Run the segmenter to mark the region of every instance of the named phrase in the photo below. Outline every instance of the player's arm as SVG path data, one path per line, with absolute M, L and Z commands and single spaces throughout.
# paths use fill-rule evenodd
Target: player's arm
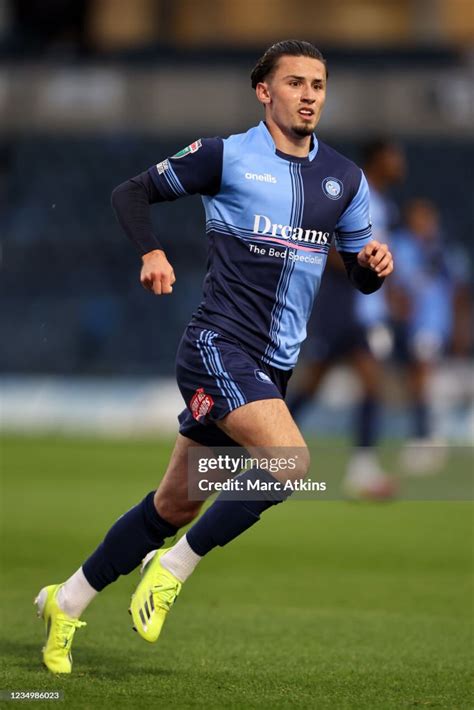
M 112 205 L 118 220 L 125 233 L 138 249 L 142 259 L 142 265 L 140 279 L 142 285 L 156 295 L 170 294 L 175 280 L 173 268 L 167 259 L 163 248 L 153 230 L 150 205 L 164 200 L 147 171 L 117 186 L 112 193 Z
M 381 243 L 376 240 L 372 240 L 362 248 L 356 256 L 355 261 L 352 253 L 349 260 L 346 254 L 345 263 L 347 272 L 353 284 L 363 293 L 372 293 L 380 288 L 385 278 L 391 274 L 393 270 L 393 258 L 387 244 Z
M 172 266 L 168 261 L 162 245 L 154 232 L 151 217 L 151 206 L 156 203 L 175 200 L 183 196 L 199 193 L 209 195 L 216 194 L 220 187 L 222 167 L 222 139 L 214 138 L 195 142 L 173 157 L 163 161 L 137 176 L 119 185 L 112 193 L 112 204 L 118 220 L 125 233 L 138 249 L 142 259 L 140 281 L 145 288 L 158 295 L 171 293 L 176 280 Z
M 384 280 L 393 270 L 393 259 L 387 244 L 380 243 L 372 238 L 369 210 L 369 194 L 368 185 L 365 177 L 360 170 L 360 178 L 357 190 L 341 216 L 336 227 L 336 246 L 343 260 L 349 278 L 355 287 L 363 293 L 369 294 L 374 292 L 380 288 Z

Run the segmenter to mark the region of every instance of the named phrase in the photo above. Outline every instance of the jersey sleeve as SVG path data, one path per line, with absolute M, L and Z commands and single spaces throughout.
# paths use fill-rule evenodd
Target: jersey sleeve
M 151 167 L 148 171 L 158 192 L 163 200 L 172 201 L 187 195 L 199 194 L 211 196 L 217 194 L 220 188 L 222 172 L 223 142 L 221 138 L 198 139 L 174 155 Z
M 370 215 L 369 189 L 365 175 L 360 171 L 360 181 L 358 189 L 351 201 L 341 216 L 336 226 L 335 235 L 335 241 L 337 250 L 347 252 L 359 252 L 372 238 Z

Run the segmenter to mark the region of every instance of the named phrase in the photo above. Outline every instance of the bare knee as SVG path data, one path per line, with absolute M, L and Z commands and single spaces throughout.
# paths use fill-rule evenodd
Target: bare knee
M 294 468 L 289 469 L 287 478 L 291 480 L 297 480 L 306 478 L 309 472 L 310 468 L 310 454 L 308 449 L 305 445 L 305 447 L 298 447 L 297 452 L 295 455 L 295 463 Z
M 274 451 L 271 456 L 269 454 L 267 459 L 272 461 L 272 468 L 269 470 L 276 479 L 282 482 L 301 480 L 307 477 L 310 467 L 310 455 L 307 446 L 299 446 L 297 447 L 287 447 Z
M 161 517 L 175 527 L 180 528 L 190 523 L 199 515 L 203 502 L 201 501 L 191 501 L 179 498 L 166 492 L 161 492 L 159 488 L 155 493 L 154 500 L 155 509 Z

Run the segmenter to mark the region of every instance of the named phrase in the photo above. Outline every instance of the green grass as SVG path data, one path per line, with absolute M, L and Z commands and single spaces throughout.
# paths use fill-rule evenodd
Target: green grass
M 122 578 L 93 603 L 85 615 L 88 627 L 77 632 L 74 650 L 75 664 L 73 676 L 58 679 L 44 671 L 39 660 L 44 630 L 34 614 L 32 598 L 42 585 L 60 581 L 76 569 L 101 538 L 110 523 L 157 484 L 169 454 L 168 444 L 51 438 L 5 438 L 3 445 L 2 537 L 2 598 L 1 689 L 64 690 L 66 708 L 126 707 L 131 708 L 314 708 L 318 710 L 429 708 L 453 710 L 473 707 L 468 684 L 471 663 L 472 619 L 470 575 L 472 568 L 472 508 L 469 502 L 403 502 L 381 505 L 291 500 L 266 514 L 264 520 L 227 548 L 213 551 L 186 585 L 168 621 L 160 643 L 150 647 L 131 631 L 127 605 L 138 575 Z M 317 461 L 324 471 L 324 456 Z

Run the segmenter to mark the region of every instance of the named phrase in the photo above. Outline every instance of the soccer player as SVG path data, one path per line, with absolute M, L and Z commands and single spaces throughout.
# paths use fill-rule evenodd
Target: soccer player
M 304 354 L 305 364 L 297 374 L 295 387 L 289 398 L 288 405 L 292 415 L 298 423 L 304 410 L 314 397 L 329 370 L 340 361 L 347 360 L 360 383 L 362 395 L 354 420 L 355 446 L 350 455 L 343 485 L 348 496 L 358 498 L 383 499 L 392 497 L 395 492 L 393 480 L 381 468 L 375 449 L 378 437 L 382 375 L 380 358 L 388 354 L 391 345 L 389 332 L 386 326 L 388 315 L 384 295 L 379 291 L 367 297 L 351 288 L 337 253 L 331 248 L 314 315 L 309 325 L 309 335 Z M 404 154 L 396 144 L 386 139 L 377 139 L 367 144 L 363 149 L 364 171 L 370 188 L 370 209 L 373 234 L 379 242 L 389 242 L 389 235 L 398 215 L 397 207 L 387 196 L 388 189 L 403 178 L 405 171 Z
M 389 291 L 389 301 L 395 338 L 395 356 L 406 370 L 411 420 L 411 434 L 413 438 L 402 453 L 402 466 L 407 473 L 419 474 L 435 472 L 443 466 L 445 448 L 439 448 L 440 440 L 434 438 L 429 405 L 429 387 L 434 368 L 446 351 L 451 341 L 460 355 L 469 352 L 469 328 L 465 326 L 469 321 L 469 278 L 466 255 L 454 244 L 448 244 L 442 233 L 439 214 L 435 205 L 428 200 L 415 198 L 406 205 L 404 212 L 404 224 L 393 235 L 392 244 L 393 252 L 400 267 Z M 456 327 L 459 319 L 464 323 L 464 328 Z
M 177 353 L 177 382 L 187 406 L 179 417 L 180 428 L 173 453 L 160 486 L 118 519 L 95 551 L 65 583 L 43 587 L 36 600 L 48 634 L 42 660 L 53 673 L 71 672 L 71 645 L 81 614 L 95 596 L 120 576 L 132 572 L 146 556 L 198 516 L 202 502 L 189 500 L 187 488 L 188 454 L 192 447 L 236 445 L 271 455 L 278 446 L 299 449 L 298 465 L 290 472 L 293 479 L 301 479 L 308 473 L 309 457 L 305 443 L 284 402 L 286 386 L 297 357 L 333 234 L 351 282 L 366 294 L 377 290 L 393 269 L 392 257 L 386 245 L 371 239 L 367 183 L 361 169 L 318 139 L 314 133 L 326 98 L 327 68 L 321 53 L 310 43 L 291 40 L 272 45 L 257 63 L 251 75 L 252 86 L 264 110 L 264 121 L 242 134 L 221 138 L 201 139 L 115 189 L 112 202 L 121 225 L 142 254 L 141 283 L 155 295 L 171 295 L 176 279 L 172 266 L 152 229 L 149 205 L 197 193 L 201 193 L 206 213 L 209 253 L 203 299 L 184 334 Z M 168 612 L 186 580 L 204 556 L 217 546 L 224 546 L 257 522 L 265 511 L 286 497 L 277 493 L 247 501 L 218 496 L 186 534 L 172 548 L 162 549 L 152 557 L 132 598 L 130 610 L 136 631 L 148 642 L 156 641 Z M 268 470 L 255 468 L 239 474 L 241 486 L 266 484 L 276 490 L 277 480 Z

